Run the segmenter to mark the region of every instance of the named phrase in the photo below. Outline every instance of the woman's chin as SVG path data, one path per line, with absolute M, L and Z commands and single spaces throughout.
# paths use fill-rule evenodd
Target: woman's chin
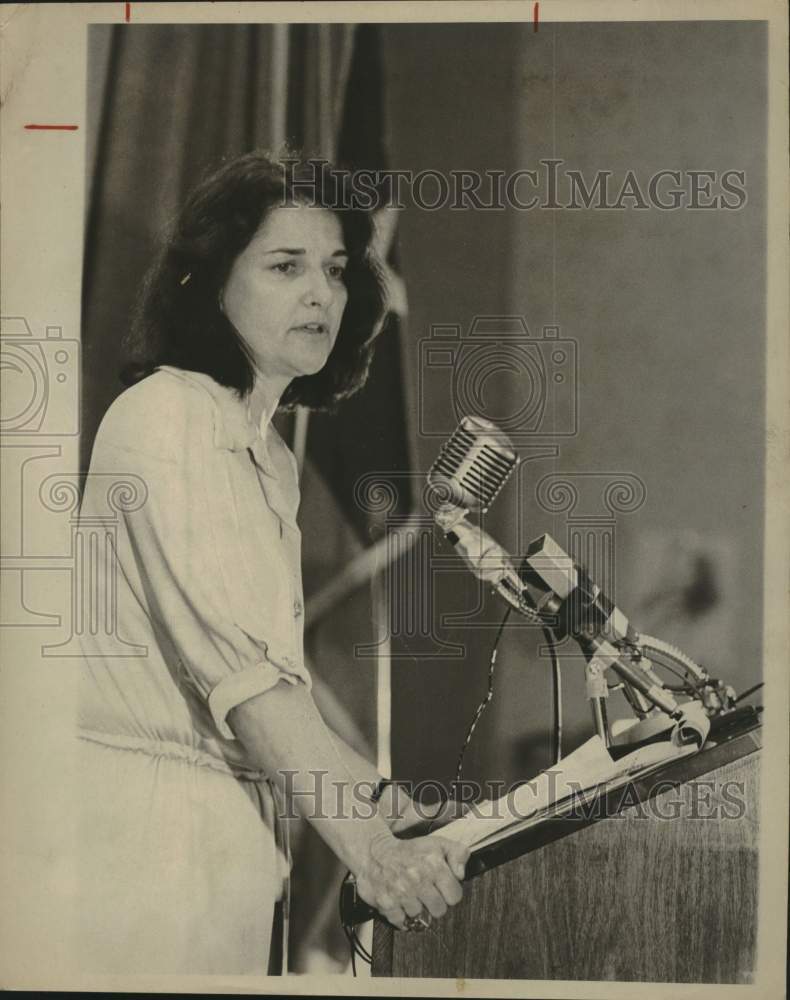
M 296 366 L 296 372 L 295 377 L 306 377 L 314 375 L 321 371 L 326 365 L 328 358 L 328 354 L 324 354 L 320 359 L 313 359 L 310 361 L 305 360 Z
M 317 345 L 311 349 L 301 352 L 296 366 L 299 370 L 299 374 L 302 376 L 314 375 L 323 369 L 327 362 L 331 352 L 322 345 Z

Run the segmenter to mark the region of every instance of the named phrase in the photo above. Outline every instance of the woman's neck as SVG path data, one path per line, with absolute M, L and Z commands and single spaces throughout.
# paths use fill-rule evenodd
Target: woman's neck
M 248 399 L 248 412 L 251 420 L 255 426 L 268 425 L 276 410 L 280 399 L 288 384 L 287 380 L 267 378 L 256 371 L 255 383 Z

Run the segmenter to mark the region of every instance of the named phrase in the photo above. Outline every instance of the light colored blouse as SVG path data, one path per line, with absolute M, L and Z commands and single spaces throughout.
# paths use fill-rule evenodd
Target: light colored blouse
M 83 700 L 80 724 L 84 730 L 168 739 L 201 748 L 230 764 L 246 765 L 226 719 L 231 708 L 283 681 L 311 683 L 303 657 L 303 604 L 300 561 L 300 533 L 296 522 L 299 494 L 295 459 L 265 415 L 263 429 L 252 424 L 246 406 L 233 392 L 204 374 L 164 366 L 120 395 L 106 413 L 96 437 L 90 471 L 80 511 L 81 519 L 107 516 L 108 473 L 120 487 L 129 479 L 146 494 L 140 506 L 120 515 L 116 559 L 117 630 L 120 639 L 149 649 L 143 658 L 103 657 L 100 637 L 85 635 L 85 651 L 96 686 L 93 699 Z M 145 688 L 130 695 L 131 676 Z
M 250 764 L 227 722 L 231 708 L 281 682 L 312 684 L 303 658 L 303 601 L 300 564 L 300 533 L 296 522 L 299 494 L 295 459 L 265 415 L 256 427 L 243 400 L 205 374 L 165 366 L 119 395 L 107 412 L 97 434 L 80 511 L 84 526 L 106 522 L 115 553 L 100 600 L 112 603 L 115 637 L 83 629 L 83 671 L 78 722 L 85 787 L 82 834 L 85 943 L 94 972 L 266 973 L 273 902 L 280 896 L 288 866 L 278 843 L 274 801 L 266 777 Z

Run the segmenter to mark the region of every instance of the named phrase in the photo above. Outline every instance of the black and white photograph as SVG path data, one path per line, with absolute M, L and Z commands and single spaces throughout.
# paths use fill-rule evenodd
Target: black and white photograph
M 654 997 L 786 996 L 788 828 L 788 270 L 787 7 L 775 2 L 195 3 L 8 4 L 2 13 L 2 706 L 3 885 L 0 980 L 3 988 L 327 995 Z

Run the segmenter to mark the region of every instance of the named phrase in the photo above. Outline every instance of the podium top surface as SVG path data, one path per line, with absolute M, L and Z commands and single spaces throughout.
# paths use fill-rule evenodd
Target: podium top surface
M 474 850 L 467 865 L 466 879 L 472 878 L 616 814 L 627 805 L 634 806 L 670 789 L 711 773 L 760 749 L 762 745 L 762 729 L 757 712 L 749 710 L 729 724 L 712 728 L 710 738 L 704 749 L 695 754 L 668 762 L 642 775 L 633 776 L 563 811 L 561 804 L 555 814 L 551 811 L 489 845 Z

